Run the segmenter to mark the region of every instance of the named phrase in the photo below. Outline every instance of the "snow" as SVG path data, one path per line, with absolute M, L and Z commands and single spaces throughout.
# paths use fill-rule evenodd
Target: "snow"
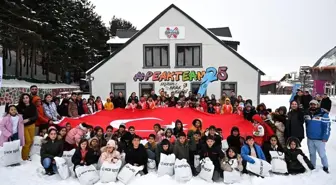
M 280 82 L 279 86 L 282 87 L 291 87 L 294 85 L 284 81 L 281 82 Z
M 0 87 L 7 87 L 20 88 L 18 87 L 24 88 L 28 88 L 33 85 L 37 85 L 39 88 L 48 89 L 65 88 L 79 88 L 79 86 L 75 84 L 70 85 L 61 83 L 57 84 L 51 84 L 35 83 L 31 83 L 26 81 L 13 79 L 3 79 L 2 82 L 2 86 Z
M 329 58 L 323 58 L 320 63 L 319 66 L 320 67 L 324 67 L 331 66 L 336 64 L 336 55 L 334 55 Z
M 283 176 L 279 175 L 274 175 L 264 178 L 251 177 L 247 175 L 242 175 L 242 181 L 236 185 L 249 185 L 253 184 L 264 185 L 276 185 L 291 184 L 314 185 L 320 184 L 327 185 L 336 185 L 336 177 L 332 174 L 336 174 L 336 158 L 332 157 L 336 155 L 336 130 L 332 128 L 330 139 L 327 144 L 327 151 L 329 159 L 330 170 L 331 174 L 323 173 L 319 158 L 317 160 L 317 169 L 313 171 L 298 175 Z M 78 180 L 72 177 L 66 180 L 62 180 L 58 175 L 50 176 L 43 176 L 39 173 L 42 169 L 39 157 L 33 155 L 32 161 L 24 162 L 19 166 L 15 167 L 0 167 L 1 185 L 34 185 L 39 184 L 62 185 L 79 185 Z M 137 177 L 128 184 L 131 185 L 138 185 L 142 184 L 151 185 L 169 185 L 178 184 L 173 177 L 166 176 L 158 177 L 154 172 L 141 177 Z M 273 109 L 283 105 L 288 105 L 290 96 L 288 95 L 261 95 L 261 102 L 263 102 L 269 107 Z M 187 185 L 209 185 L 213 184 L 195 177 L 190 181 L 184 184 Z M 308 156 L 308 151 L 306 141 L 304 139 L 302 149 Z M 121 181 L 114 183 L 108 183 L 105 185 L 122 185 Z M 95 185 L 103 185 L 103 183 L 99 182 Z M 336 106 L 336 100 L 334 102 L 333 106 Z M 0 113 L 2 111 L 0 106 Z M 333 122 L 332 127 L 335 126 Z

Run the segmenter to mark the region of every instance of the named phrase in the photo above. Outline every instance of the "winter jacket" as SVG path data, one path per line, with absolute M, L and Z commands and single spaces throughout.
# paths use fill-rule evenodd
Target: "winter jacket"
M 79 116 L 83 114 L 84 114 L 83 101 L 82 99 L 77 100 L 79 99 L 76 100 L 78 114 Z
M 270 163 L 272 159 L 271 154 L 270 156 L 270 151 L 275 151 L 283 153 L 285 152 L 282 146 L 280 145 L 272 146 L 269 142 L 265 142 L 263 146 L 262 147 L 266 160 L 266 161 Z
M 174 148 L 172 144 L 171 146 L 170 142 L 168 146 L 168 150 L 164 151 L 166 150 L 163 150 L 163 147 L 161 143 L 159 144 L 157 144 L 155 152 L 156 157 L 155 158 L 157 166 L 160 162 L 161 153 L 166 154 L 164 155 L 169 155 L 173 153 L 173 148 Z
M 215 142 L 213 146 L 214 147 L 220 147 L 221 149 L 221 143 L 222 139 L 217 133 L 214 135 L 213 136 L 215 140 Z M 206 144 L 207 137 L 209 136 L 208 132 L 207 131 L 201 139 L 204 145 Z
M 70 144 L 73 145 L 77 143 L 79 143 L 79 141 L 83 138 L 86 133 L 84 130 L 86 129 L 84 128 L 80 125 L 76 126 L 78 127 L 73 128 L 68 132 L 66 136 L 65 141 Z
M 256 114 L 257 114 L 256 110 L 252 107 L 250 111 L 247 111 L 246 106 L 243 110 L 243 114 L 244 118 L 245 119 L 251 122 L 253 122 L 252 117 Z
M 176 141 L 176 143 L 175 143 L 173 151 L 177 159 L 185 159 L 189 162 L 188 163 L 190 162 L 189 157 L 189 143 L 188 145 L 187 140 L 185 144 L 181 144 L 180 141 Z
M 107 98 L 107 101 L 104 105 L 104 110 L 113 110 L 114 109 L 114 105 L 110 98 Z
M 129 97 L 127 102 L 129 103 L 133 102 L 131 101 L 134 100 L 136 104 L 137 103 L 138 103 L 139 100 L 137 96 L 132 97 L 131 95 L 130 97 Z
M 222 111 L 221 109 L 222 114 L 232 114 L 233 112 L 233 106 L 231 104 L 227 105 L 228 104 L 223 104 L 222 107 Z
M 35 106 L 32 104 L 28 105 L 30 106 L 22 105 L 19 104 L 17 107 L 17 109 L 18 113 L 22 115 L 23 119 L 23 120 L 28 119 L 30 120 L 28 122 L 24 124 L 24 126 L 28 126 L 34 124 L 36 121 L 38 117 L 38 115 L 37 111 L 36 106 Z
M 239 154 L 237 155 L 233 158 L 231 158 L 231 159 L 226 156 L 220 161 L 220 166 L 223 171 L 231 172 L 235 170 L 241 172 L 243 171 L 243 165 L 241 160 L 242 160 L 240 155 Z
M 116 163 L 119 159 L 120 161 L 121 157 L 120 153 L 116 150 L 114 149 L 112 153 L 108 153 L 106 150 L 106 146 L 105 148 L 101 150 L 105 151 L 101 154 L 99 161 L 100 165 L 101 164 L 105 163 L 103 162 Z
M 277 121 L 274 123 L 276 127 L 276 131 L 275 133 L 278 138 L 279 142 L 279 144 L 283 146 L 284 148 L 285 144 L 285 136 L 284 138 L 285 125 L 281 122 Z
M 154 160 L 156 156 L 155 155 L 155 151 L 157 146 L 155 142 L 151 144 L 148 142 L 145 144 L 145 146 L 148 156 L 149 159 L 153 159 Z
M 303 102 L 302 103 L 304 110 L 307 110 L 309 108 L 309 104 L 312 99 L 313 99 L 311 95 L 309 94 L 307 95 L 303 95 L 302 98 Z
M 204 145 L 201 150 L 200 155 L 200 159 L 205 159 L 203 158 L 209 157 L 211 161 L 212 161 L 216 171 L 219 171 L 221 169 L 220 166 L 220 160 L 223 159 L 225 155 L 224 154 L 222 150 L 218 147 L 213 147 L 215 146 L 209 147 L 208 145 Z
M 196 144 L 196 140 L 195 142 L 194 138 L 191 138 L 189 141 L 189 151 L 190 165 L 193 166 L 194 166 L 194 159 L 195 155 L 200 155 L 201 153 L 202 148 L 204 144 L 203 144 L 201 140 L 199 140 Z
M 60 116 L 57 111 L 56 104 L 53 102 L 48 102 L 50 103 L 44 102 L 43 104 L 43 108 L 46 115 L 50 120 L 57 121 L 59 116 Z
M 7 142 L 10 137 L 14 134 L 13 131 L 13 124 L 11 118 L 12 116 L 8 114 L 9 115 L 4 116 L 0 122 L 0 133 L 1 131 L 0 140 L 0 145 L 2 148 L 3 144 L 3 143 Z M 24 146 L 25 145 L 24 130 L 24 126 L 23 119 L 21 115 L 16 115 L 19 117 L 18 122 L 18 134 L 20 141 L 20 146 Z
M 70 117 L 79 117 L 78 108 L 77 104 L 74 100 L 70 99 L 69 102 L 68 109 L 68 113 Z
M 329 112 L 330 112 L 332 104 L 332 102 L 329 97 L 324 98 L 322 99 L 320 104 L 320 108 L 327 110 Z
M 115 108 L 125 108 L 126 106 L 126 101 L 124 97 L 118 97 L 114 99 L 114 104 Z
M 187 136 L 189 140 L 190 139 L 191 139 L 196 131 L 198 130 L 203 136 L 204 130 L 202 130 L 202 126 L 203 124 L 201 119 L 194 119 L 192 123 L 192 124 L 191 128 L 189 128 Z M 196 121 L 200 121 L 201 125 L 200 128 L 196 128 L 195 125 Z
M 303 173 L 307 170 L 305 168 L 298 159 L 298 155 L 300 155 L 302 156 L 304 161 L 311 170 L 315 169 L 314 168 L 314 167 L 310 161 L 301 149 L 297 148 L 295 149 L 287 149 L 285 152 L 285 160 L 287 164 L 288 173 L 290 174 L 294 174 Z
M 92 164 L 95 164 L 96 162 L 96 158 L 94 154 L 94 150 L 90 148 L 87 149 L 87 152 L 84 158 L 84 164 L 79 163 L 81 162 L 83 157 L 82 158 L 81 148 L 79 147 L 80 148 L 76 148 L 74 155 L 72 157 L 72 162 L 74 165 L 74 172 L 76 168 L 76 166 L 81 165 L 79 166 L 84 166 L 84 165 L 88 166 Z
M 255 162 L 250 156 L 251 155 L 251 151 L 250 146 L 249 146 L 246 144 L 245 143 L 241 149 L 241 155 L 244 161 L 248 162 L 252 164 L 256 163 Z M 261 147 L 259 145 L 255 144 L 253 146 L 254 148 L 258 159 L 266 160 L 266 158 L 263 152 Z
M 161 130 L 157 132 L 155 138 L 155 142 L 159 143 L 165 138 L 164 135 L 164 131 Z
M 45 113 L 43 105 L 42 105 L 36 102 L 39 100 L 41 100 L 39 96 L 34 96 L 33 101 L 32 99 L 32 103 L 36 106 L 37 112 L 37 119 L 35 123 L 36 126 L 45 125 L 43 124 L 48 124 L 48 123 L 50 119 Z
M 208 107 L 207 112 L 211 114 L 215 114 L 216 112 L 214 108 L 215 107 Z
M 330 121 L 329 114 L 321 109 L 317 109 L 315 113 L 310 112 L 305 115 L 306 129 L 306 134 L 309 139 L 314 140 L 328 140 L 330 136 Z
M 237 128 L 239 133 L 239 131 L 238 127 L 233 127 L 231 130 L 231 135 L 227 137 L 227 142 L 230 148 L 231 147 L 237 149 L 235 150 L 240 150 L 241 146 L 240 138 L 240 134 L 239 134 L 236 136 L 233 135 L 233 131 L 236 129 L 237 131 Z M 236 151 L 239 153 L 240 153 L 240 151 Z
M 41 160 L 41 164 L 43 165 L 43 161 L 45 158 L 49 158 L 53 160 L 55 156 L 56 157 L 62 157 L 63 153 L 63 143 L 61 140 L 57 140 L 57 139 L 53 141 L 51 139 L 47 138 L 46 140 L 42 140 L 42 145 L 40 151 Z
M 141 171 L 146 174 L 148 173 L 147 168 L 147 166 L 148 158 L 147 153 L 145 148 L 141 143 L 138 148 L 135 149 L 132 145 L 127 148 L 125 152 L 126 153 L 125 162 L 131 164 L 131 165 L 144 166 L 143 170 Z
M 60 116 L 67 117 L 69 117 L 69 113 L 68 109 L 69 110 L 68 108 L 69 104 L 69 100 L 67 99 L 63 99 L 61 105 L 57 107 L 57 110 Z
M 91 114 L 92 114 L 98 111 L 97 109 L 97 105 L 95 103 L 91 104 L 88 103 L 87 105 L 88 109 L 88 113 Z
M 298 109 L 296 110 L 290 110 L 288 114 L 288 118 L 285 124 L 285 138 L 294 137 L 302 139 L 304 138 L 304 113 L 302 109 Z

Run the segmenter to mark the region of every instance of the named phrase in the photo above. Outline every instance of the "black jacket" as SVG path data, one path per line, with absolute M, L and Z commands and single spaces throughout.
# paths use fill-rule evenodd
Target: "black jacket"
M 53 141 L 50 139 L 44 140 L 44 144 L 43 142 L 42 144 L 40 152 L 41 159 L 41 163 L 43 166 L 43 161 L 45 158 L 49 158 L 53 160 L 54 157 L 62 157 L 63 153 L 63 141 L 61 140 L 57 140 L 57 139 Z
M 263 152 L 266 158 L 266 161 L 270 163 L 272 159 L 271 154 L 270 156 L 270 151 L 277 151 L 283 153 L 284 156 L 284 152 L 285 152 L 281 145 L 280 144 L 279 142 L 279 146 L 278 144 L 277 148 L 274 148 L 270 146 L 272 145 L 268 142 L 265 142 L 262 147 Z
M 329 97 L 325 98 L 324 97 L 321 101 L 320 109 L 321 108 L 325 109 L 329 112 L 330 112 L 332 104 L 332 103 Z
M 96 157 L 93 149 L 89 148 L 88 149 L 88 150 L 85 156 L 84 160 L 85 164 L 80 164 L 80 163 L 82 159 L 81 149 L 79 148 L 77 148 L 72 158 L 72 162 L 74 165 L 74 172 L 77 165 L 83 166 L 84 165 L 88 165 L 95 164 L 96 162 Z
M 195 155 L 200 155 L 202 149 L 204 144 L 203 144 L 201 140 L 200 139 L 198 143 L 195 142 L 194 138 L 191 138 L 189 142 L 189 153 L 190 165 L 193 166 L 194 166 L 194 161 Z
M 253 117 L 256 113 L 257 115 L 257 113 L 254 107 L 253 106 L 249 112 L 248 112 L 245 107 L 243 110 L 243 113 L 244 119 L 249 120 L 247 121 L 253 122 L 252 116 Z
M 200 159 L 205 159 L 203 158 L 209 157 L 210 159 L 213 163 L 216 171 L 220 171 L 220 160 L 225 156 L 223 152 L 220 148 L 212 146 L 210 149 L 207 145 L 204 145 L 202 148 L 200 155 Z
M 115 98 L 114 99 L 114 107 L 117 108 L 125 108 L 126 106 L 126 101 L 124 97 L 119 97 L 119 96 Z
M 222 144 L 221 143 L 222 139 L 221 138 L 219 135 L 215 134 L 214 136 L 215 142 L 213 146 L 213 147 L 217 147 L 221 149 Z M 207 136 L 203 136 L 201 139 L 203 144 L 206 145 L 206 142 Z
M 310 161 L 307 157 L 302 151 L 301 149 L 287 149 L 285 153 L 285 160 L 287 164 L 288 173 L 291 174 L 305 173 L 305 169 L 303 165 L 298 161 L 297 157 L 298 155 L 302 155 L 304 160 L 309 168 L 312 170 L 314 169 L 314 167 Z
M 34 124 L 38 117 L 38 115 L 36 107 L 32 104 L 28 105 L 30 106 L 20 105 L 20 103 L 17 107 L 18 113 L 22 115 L 23 119 L 23 120 L 28 119 L 29 119 L 29 122 L 25 123 L 24 126 L 26 126 Z
M 169 142 L 169 146 L 168 150 L 164 151 L 166 150 L 163 150 L 162 144 L 160 143 L 158 144 L 157 145 L 155 151 L 156 159 L 156 163 L 157 167 L 160 162 L 160 158 L 161 154 L 162 153 L 166 155 L 169 155 L 173 153 L 173 147 Z
M 232 134 L 227 137 L 227 142 L 230 148 L 231 147 L 236 149 L 239 154 L 240 152 L 241 145 L 240 138 L 241 136 L 240 135 L 236 136 L 233 136 Z
M 81 115 L 85 113 L 84 111 L 83 104 L 83 100 L 81 99 L 76 101 L 77 103 L 78 115 Z
M 137 149 L 135 149 L 132 145 L 127 148 L 125 152 L 126 153 L 125 162 L 130 164 L 133 165 L 137 164 L 137 166 L 144 166 L 143 173 L 147 174 L 148 173 L 147 168 L 148 157 L 147 152 L 145 148 L 141 143 Z
M 290 110 L 290 112 L 288 114 L 288 118 L 285 124 L 285 138 L 294 137 L 301 139 L 305 138 L 304 137 L 304 113 L 302 109 L 298 109 L 296 110 Z

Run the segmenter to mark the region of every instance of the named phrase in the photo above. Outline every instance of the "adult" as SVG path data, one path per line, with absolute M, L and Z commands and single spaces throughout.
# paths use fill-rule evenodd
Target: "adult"
M 69 100 L 68 111 L 69 117 L 79 117 L 78 108 L 78 104 L 76 103 L 77 99 L 77 94 L 73 92 L 71 95 L 71 98 Z
M 303 108 L 303 91 L 299 89 L 298 88 L 296 95 L 295 94 L 293 101 L 294 99 L 297 103 L 299 108 Z
M 230 97 L 230 101 L 232 106 L 234 106 L 234 104 L 237 100 L 237 99 L 236 95 L 234 91 L 232 91 Z
M 152 99 L 156 100 L 158 97 L 155 92 L 155 90 L 153 90 L 152 89 L 150 97 L 151 95 Z
M 38 96 L 38 87 L 36 85 L 32 85 L 30 88 L 30 95 L 33 99 L 34 96 Z
M 309 91 L 304 91 L 302 98 L 303 101 L 302 102 L 303 108 L 305 111 L 309 109 L 309 105 L 310 101 L 314 98 L 310 95 Z
M 313 99 L 310 103 L 309 111 L 305 117 L 306 125 L 306 134 L 308 138 L 308 148 L 310 155 L 310 160 L 314 167 L 316 168 L 316 153 L 317 151 L 321 159 L 321 162 L 323 166 L 323 170 L 327 173 L 329 173 L 328 166 L 328 160 L 327 158 L 325 145 L 328 140 L 330 136 L 330 121 L 329 114 L 317 106 L 319 105 L 317 101 Z
M 129 97 L 127 102 L 130 103 L 131 103 L 134 99 L 135 103 L 138 103 L 139 99 L 138 100 L 138 95 L 137 97 L 135 92 L 132 92 L 131 96 Z
M 35 135 L 39 135 L 38 134 L 42 128 L 47 128 L 48 126 L 46 125 L 51 124 L 53 124 L 53 122 L 45 113 L 44 107 L 43 107 L 41 99 L 39 96 L 34 96 L 32 100 L 33 105 L 35 105 L 37 110 L 37 119 L 35 123 Z
M 46 94 L 44 97 L 43 105 L 44 111 L 47 117 L 51 120 L 56 121 L 60 120 L 61 116 L 58 114 L 56 105 L 53 101 L 52 103 L 52 95 L 50 94 Z
M 78 111 L 78 114 L 79 116 L 85 113 L 83 106 L 83 102 L 82 95 L 80 94 L 78 94 L 76 98 L 76 102 Z
M 119 92 L 118 95 L 119 96 L 115 98 L 115 108 L 123 108 L 123 110 L 126 106 L 126 101 L 124 96 L 122 92 Z
M 332 104 L 332 102 L 328 96 L 326 95 L 328 94 L 324 94 L 322 97 L 321 103 L 320 105 L 321 109 L 323 109 L 328 112 L 330 112 Z
M 43 143 L 41 147 L 41 153 L 40 151 L 41 157 L 41 163 L 45 170 L 47 175 L 52 175 L 56 173 L 57 171 L 56 163 L 54 159 L 54 157 L 62 157 L 63 153 L 63 143 L 62 141 L 57 139 L 57 129 L 54 127 L 50 127 L 48 130 L 48 136 L 44 142 L 43 140 Z
M 69 111 L 68 105 L 69 107 L 69 99 L 65 98 L 64 98 L 61 103 L 61 105 L 57 107 L 57 112 L 58 112 L 60 116 L 67 117 L 71 117 L 69 116 L 69 112 L 68 109 Z
M 304 113 L 303 111 L 299 106 L 298 102 L 296 100 L 292 100 L 290 106 L 290 110 L 288 113 L 288 118 L 285 124 L 285 136 L 286 140 L 290 137 L 294 137 L 298 138 L 300 142 L 304 139 Z
M 93 114 L 93 113 L 98 111 L 96 103 L 95 103 L 93 98 L 89 98 L 88 101 L 87 105 L 89 114 Z
M 24 130 L 25 144 L 22 149 L 22 159 L 24 160 L 28 160 L 30 149 L 33 143 L 33 141 L 35 134 L 35 122 L 37 119 L 37 111 L 36 107 L 32 104 L 32 100 L 30 95 L 26 93 L 22 93 L 19 99 L 19 102 L 17 107 L 18 113 L 22 115 L 23 119 L 24 126 Z

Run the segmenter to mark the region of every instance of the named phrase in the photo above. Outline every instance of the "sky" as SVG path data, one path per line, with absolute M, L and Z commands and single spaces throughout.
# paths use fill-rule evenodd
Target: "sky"
M 129 21 L 139 29 L 143 28 L 148 23 L 169 5 L 174 4 L 185 12 L 206 28 L 229 26 L 234 40 L 240 41 L 238 51 L 241 55 L 267 74 L 261 79 L 265 80 L 279 80 L 287 73 L 299 70 L 299 66 L 311 66 L 324 54 L 331 49 L 336 46 L 336 26 L 335 22 L 336 14 L 336 0 L 237 0 L 133 0 L 90 0 L 96 7 L 96 12 L 102 16 L 102 20 L 107 24 L 114 15 Z

